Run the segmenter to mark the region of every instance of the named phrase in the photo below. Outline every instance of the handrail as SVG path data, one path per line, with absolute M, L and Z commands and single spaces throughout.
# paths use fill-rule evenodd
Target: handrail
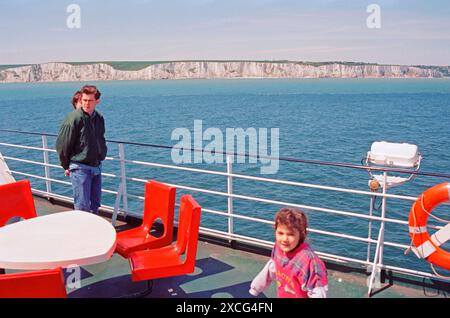
M 262 198 L 246 196 L 214 191 L 209 191 L 201 188 L 193 187 L 186 187 L 182 185 L 174 184 L 167 184 L 177 188 L 203 193 L 214 194 L 222 196 L 265 203 L 270 203 L 284 206 L 285 205 L 289 205 L 314 211 L 318 211 L 359 218 L 375 221 L 379 221 L 407 225 L 408 222 L 389 218 L 357 214 L 358 213 L 312 207 L 304 205 L 298 205 L 286 202 L 262 199 Z M 273 224 L 273 221 L 269 221 L 235 214 L 231 215 L 229 213 L 205 209 L 204 210 L 214 214 L 222 215 L 222 216 L 230 218 L 237 218 L 255 221 L 269 224 Z M 48 178 L 12 170 L 5 171 L 8 172 L 38 179 L 48 181 L 69 185 L 72 183 L 56 179 Z M 47 165 L 42 163 L 3 156 L 3 158 L 13 160 L 45 166 L 55 167 L 55 165 Z M 127 177 L 126 180 L 144 183 L 148 180 Z M 144 200 L 142 196 L 128 194 L 129 197 Z M 428 225 L 429 228 L 440 230 L 443 226 Z M 101 175 L 119 178 L 119 176 L 103 172 Z M 102 191 L 107 193 L 118 194 L 118 191 L 106 190 L 102 189 Z M 385 197 L 404 198 L 401 196 L 386 195 Z
M 266 182 L 270 182 L 279 184 L 308 187 L 312 188 L 357 194 L 374 196 L 375 197 L 385 197 L 414 201 L 418 198 L 414 197 L 390 194 L 384 194 L 380 193 L 349 189 L 344 188 L 327 186 L 311 184 L 285 180 L 266 178 L 224 172 L 209 170 L 176 166 L 171 165 L 154 163 L 134 160 L 122 160 L 111 157 L 107 157 L 106 160 L 113 160 L 122 161 L 125 163 L 131 163 L 141 165 L 180 170 L 218 175 L 227 177 L 229 176 L 243 179 Z M 54 149 L 40 148 L 28 146 L 20 146 L 12 144 L 0 143 L 0 146 L 16 147 L 25 149 L 47 151 L 57 152 Z M 32 163 L 48 167 L 63 168 L 59 166 L 21 159 L 5 156 L 3 157 L 6 159 L 31 163 Z M 146 180 L 135 178 L 126 178 L 127 180 L 134 181 L 146 182 Z M 102 173 L 102 175 L 117 177 L 119 177 L 115 175 Z
M 148 143 L 134 142 L 116 140 L 106 139 L 107 142 L 130 145 L 142 146 L 155 148 L 170 149 L 179 149 L 188 150 L 205 153 L 212 153 L 228 155 L 233 155 L 249 158 L 276 160 L 308 164 L 337 167 L 378 171 L 392 172 L 417 175 L 439 177 L 450 179 L 450 174 L 419 171 L 386 167 L 378 167 L 332 162 L 285 157 L 275 157 L 245 154 L 231 152 L 214 151 L 214 152 L 202 149 L 198 149 L 190 147 L 181 147 Z M 33 135 L 46 136 L 51 136 L 55 137 L 58 135 L 51 133 L 44 133 L 23 131 L 4 129 L 0 129 L 0 132 L 8 132 Z
M 121 172 L 115 174 L 102 172 L 102 175 L 118 179 L 119 187 L 117 191 L 102 188 L 102 192 L 116 196 L 116 203 L 123 197 L 122 210 L 118 211 L 118 203 L 114 206 L 101 205 L 114 213 L 120 213 L 124 215 L 128 213 L 135 214 L 129 211 L 126 203 L 128 198 L 143 200 L 142 196 L 134 195 L 127 193 L 126 182 L 133 182 L 145 183 L 147 180 L 126 175 L 125 164 L 171 169 L 221 176 L 227 178 L 225 191 L 218 191 L 198 187 L 167 183 L 181 190 L 187 190 L 227 198 L 228 208 L 224 212 L 203 207 L 204 212 L 213 215 L 217 215 L 226 219 L 229 228 L 225 231 L 207 227 L 201 227 L 201 233 L 206 233 L 232 241 L 235 240 L 266 247 L 270 246 L 274 242 L 263 240 L 255 236 L 236 234 L 233 229 L 233 219 L 251 222 L 257 222 L 269 225 L 273 224 L 272 220 L 235 213 L 233 206 L 233 200 L 244 200 L 275 205 L 298 207 L 311 211 L 349 217 L 369 222 L 369 235 L 364 237 L 320 229 L 308 228 L 308 231 L 315 234 L 366 243 L 368 247 L 368 254 L 367 259 L 363 260 L 357 258 L 331 254 L 318 251 L 318 255 L 338 261 L 346 261 L 371 267 L 373 271 L 370 280 L 369 294 L 377 274 L 382 269 L 395 268 L 397 271 L 440 279 L 436 275 L 420 271 L 383 264 L 383 248 L 387 246 L 404 250 L 409 246 L 405 244 L 384 240 L 385 222 L 407 226 L 407 221 L 385 216 L 387 198 L 399 200 L 414 201 L 417 197 L 402 195 L 388 194 L 384 187 L 382 193 L 330 186 L 233 173 L 232 162 L 227 160 L 227 172 L 186 167 L 182 167 L 175 165 L 126 159 L 124 145 L 134 145 L 153 148 L 170 149 L 175 148 L 194 151 L 211 152 L 192 148 L 175 147 L 162 145 L 111 140 L 106 141 L 113 143 L 117 143 L 119 148 L 119 157 L 106 157 L 109 161 L 115 163 Z M 303 188 L 307 188 L 366 196 L 374 200 L 380 196 L 383 200 L 383 208 L 381 216 L 377 216 L 360 211 L 356 212 L 328 208 L 277 200 L 254 195 L 250 196 L 233 193 L 233 183 L 237 180 L 251 180 L 257 182 L 270 183 Z M 49 168 L 63 169 L 57 165 L 49 163 L 48 157 L 44 157 L 44 162 L 18 158 L 11 156 L 3 156 L 4 159 L 16 161 L 26 164 L 37 165 L 45 168 L 45 177 L 35 174 L 22 172 L 11 169 L 8 172 L 45 181 L 47 185 L 47 191 L 43 191 L 33 188 L 33 192 L 73 202 L 71 198 L 52 192 L 51 187 L 52 182 L 70 186 L 70 182 L 51 178 Z M 317 165 L 358 169 L 383 171 L 385 176 L 390 172 L 404 173 L 427 176 L 450 178 L 449 174 L 423 172 L 385 167 L 371 167 L 367 166 L 283 157 L 279 158 L 263 157 L 284 161 Z M 41 136 L 43 143 L 42 147 L 27 146 L 0 142 L 0 146 L 11 147 L 41 151 L 45 154 L 56 152 L 47 146 L 46 136 L 57 136 L 53 134 L 0 129 L 0 132 L 8 132 Z M 378 239 L 372 239 L 370 232 L 372 221 L 380 223 Z M 374 258 L 370 259 L 370 244 L 376 245 Z M 262 158 L 261 156 L 233 153 L 233 155 Z M 442 226 L 429 225 L 430 228 L 440 229 Z M 227 152 L 215 152 L 229 155 Z

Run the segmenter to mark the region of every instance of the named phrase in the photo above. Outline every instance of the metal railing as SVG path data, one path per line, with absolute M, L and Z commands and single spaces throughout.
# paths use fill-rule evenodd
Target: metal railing
M 433 273 L 383 264 L 383 250 L 386 246 L 404 250 L 410 247 L 405 244 L 385 240 L 385 224 L 390 223 L 408 226 L 408 222 L 402 219 L 390 218 L 386 216 L 386 198 L 411 202 L 416 200 L 415 196 L 396 195 L 387 193 L 387 188 L 383 186 L 381 192 L 368 191 L 300 182 L 233 173 L 233 165 L 232 154 L 226 153 L 227 162 L 226 171 L 219 171 L 186 167 L 161 163 L 126 159 L 125 145 L 144 147 L 173 149 L 169 146 L 108 140 L 108 143 L 118 145 L 118 157 L 106 157 L 105 161 L 111 161 L 119 167 L 120 174 L 102 172 L 102 176 L 118 179 L 119 183 L 118 190 L 102 189 L 102 192 L 115 195 L 115 206 L 107 205 L 101 206 L 113 213 L 113 222 L 115 222 L 117 214 L 141 216 L 128 209 L 128 198 L 143 200 L 143 196 L 128 194 L 127 183 L 144 183 L 148 180 L 127 176 L 126 165 L 130 165 L 191 172 L 198 174 L 221 176 L 225 178 L 226 192 L 218 191 L 197 187 L 167 183 L 172 186 L 189 191 L 227 198 L 227 211 L 222 211 L 202 207 L 203 212 L 227 219 L 227 230 L 223 231 L 205 224 L 200 227 L 200 233 L 231 241 L 238 241 L 263 247 L 273 247 L 273 241 L 258 238 L 253 235 L 244 235 L 235 233 L 233 223 L 237 219 L 271 225 L 274 221 L 262 218 L 239 214 L 234 207 L 234 200 L 243 200 L 281 206 L 290 206 L 311 211 L 348 217 L 368 221 L 367 237 L 352 235 L 330 231 L 308 228 L 309 232 L 319 235 L 367 243 L 367 251 L 366 258 L 362 259 L 318 251 L 317 254 L 323 258 L 339 262 L 346 262 L 366 266 L 371 273 L 368 283 L 370 295 L 375 283 L 380 280 L 380 270 L 390 270 L 427 278 L 440 278 Z M 370 199 L 371 205 L 376 198 L 381 198 L 381 216 L 374 216 L 372 209 L 366 214 L 349 211 L 321 207 L 267 198 L 238 194 L 233 191 L 233 184 L 239 180 L 251 180 L 255 182 L 321 190 L 365 196 Z M 34 165 L 44 167 L 42 175 L 14 170 L 8 171 L 13 175 L 41 180 L 45 182 L 45 191 L 33 188 L 34 193 L 47 197 L 73 202 L 72 198 L 54 192 L 52 187 L 53 183 L 71 186 L 70 182 L 59 180 L 52 177 L 50 168 L 62 169 L 59 165 L 51 164 L 49 158 L 49 153 L 56 153 L 54 149 L 49 148 L 47 138 L 57 136 L 53 134 L 7 130 L 0 130 L 8 133 L 34 135 L 41 138 L 42 147 L 28 146 L 12 143 L 0 142 L 0 146 L 6 149 L 16 148 L 42 152 L 44 161 L 39 161 L 9 156 L 7 152 L 2 152 L 4 159 L 27 165 Z M 412 171 L 401 169 L 385 168 L 297 159 L 293 158 L 279 158 L 279 160 L 315 165 L 368 170 L 368 169 L 381 171 L 385 180 L 390 172 L 404 173 L 445 178 L 450 180 L 450 175 L 435 173 Z M 372 238 L 373 222 L 380 223 L 376 240 Z M 370 251 L 372 243 L 376 245 L 373 258 Z M 441 229 L 442 226 L 430 226 L 430 228 Z

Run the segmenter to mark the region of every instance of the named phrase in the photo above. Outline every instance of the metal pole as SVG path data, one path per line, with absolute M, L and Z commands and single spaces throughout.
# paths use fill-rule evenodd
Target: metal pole
M 381 228 L 378 236 L 378 240 L 375 252 L 374 259 L 373 263 L 371 267 L 371 274 L 369 278 L 368 285 L 368 295 L 370 298 L 372 291 L 373 286 L 378 287 L 377 284 L 375 280 L 377 275 L 378 267 L 377 261 L 379 258 L 380 246 L 381 232 Z
M 381 221 L 380 226 L 377 245 L 374 258 L 371 275 L 369 279 L 369 284 L 368 295 L 370 298 L 372 291 L 372 287 L 380 288 L 380 281 L 382 261 L 383 257 L 384 233 L 384 221 Z M 385 196 L 387 187 L 387 172 L 384 172 L 383 177 L 383 182 L 382 186 L 383 188 L 382 192 Z M 386 202 L 386 198 L 387 197 L 383 196 L 382 201 L 382 208 L 381 217 L 384 218 L 385 216 Z
M 44 171 L 46 180 L 46 186 L 47 198 L 50 198 L 50 193 L 52 192 L 51 187 L 50 172 L 50 170 L 48 166 L 47 165 L 49 162 L 48 151 L 46 150 L 43 151 L 43 155 L 44 163 L 46 164 L 44 167 Z M 47 136 L 43 135 L 42 136 L 42 145 L 44 149 L 48 149 L 48 147 Z
M 373 197 L 372 195 L 370 201 L 369 216 L 372 217 L 373 215 L 373 207 L 375 199 L 374 195 Z M 368 230 L 368 239 L 371 239 L 372 225 L 372 219 L 369 219 Z M 368 261 L 370 260 L 371 250 L 371 243 L 369 240 L 367 250 L 367 256 L 366 261 Z
M 119 210 L 120 204 L 120 199 L 122 195 L 123 191 L 123 185 L 120 181 L 115 202 L 112 218 L 111 222 L 114 227 L 116 225 L 117 215 Z
M 121 184 L 120 190 L 121 188 L 123 195 L 123 207 L 126 215 L 127 212 L 128 214 L 127 194 L 127 186 L 126 173 L 125 164 L 124 159 L 125 161 L 125 155 L 124 144 L 120 143 L 118 144 L 119 156 L 120 164 L 121 182 L 120 180 Z
M 232 175 L 232 169 L 233 157 L 231 156 L 227 156 L 227 175 L 228 173 L 227 180 L 227 193 L 230 195 L 234 194 L 233 193 L 233 189 L 232 178 L 231 173 Z M 231 238 L 231 234 L 233 234 L 233 197 L 229 196 L 228 197 L 228 232 Z
M 379 260 L 379 264 L 381 267 L 383 260 L 384 238 L 384 231 L 385 223 L 383 220 L 380 227 L 381 237 L 380 253 Z M 383 187 L 382 191 L 383 195 L 387 194 L 387 172 L 384 172 L 383 177 Z M 386 207 L 386 202 L 387 198 L 384 196 L 382 198 L 382 209 L 381 216 L 384 220 L 385 217 Z

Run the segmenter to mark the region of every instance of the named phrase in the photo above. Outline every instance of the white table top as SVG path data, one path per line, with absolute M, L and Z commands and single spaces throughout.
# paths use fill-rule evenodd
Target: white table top
M 113 226 L 106 220 L 96 215 L 82 211 L 75 210 L 42 216 L 14 223 L 0 228 L 0 268 L 19 269 L 43 269 L 54 268 L 59 266 L 64 267 L 88 265 L 107 261 L 114 252 L 116 243 L 116 232 Z

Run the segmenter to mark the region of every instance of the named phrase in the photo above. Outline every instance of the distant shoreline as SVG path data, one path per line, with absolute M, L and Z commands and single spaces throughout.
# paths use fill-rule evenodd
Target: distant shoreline
M 131 71 L 134 70 L 140 70 L 152 65 L 160 64 L 175 63 L 206 62 L 225 63 L 234 62 L 238 62 L 240 63 L 245 62 L 268 63 L 292 63 L 305 65 L 318 66 L 333 64 L 338 64 L 354 66 L 368 65 L 379 66 L 396 66 L 430 68 L 445 68 L 450 67 L 450 65 L 440 65 L 410 64 L 412 65 L 404 64 L 385 64 L 366 62 L 331 61 L 316 62 L 306 61 L 276 60 L 169 60 L 165 61 L 101 61 L 69 62 L 65 61 L 57 62 L 33 63 L 9 64 L 0 64 L 0 71 L 5 69 L 12 68 L 35 65 L 40 65 L 50 63 L 63 63 L 73 65 L 107 64 L 117 70 Z
M 128 80 L 159 80 L 190 79 L 289 79 L 312 78 L 450 78 L 450 66 L 392 65 L 382 65 L 374 63 L 338 62 L 304 62 L 282 61 L 211 61 L 173 61 L 165 62 L 161 61 L 147 62 L 73 62 L 65 63 L 57 62 L 16 66 L 0 65 L 0 83 L 27 82 L 48 82 Z

